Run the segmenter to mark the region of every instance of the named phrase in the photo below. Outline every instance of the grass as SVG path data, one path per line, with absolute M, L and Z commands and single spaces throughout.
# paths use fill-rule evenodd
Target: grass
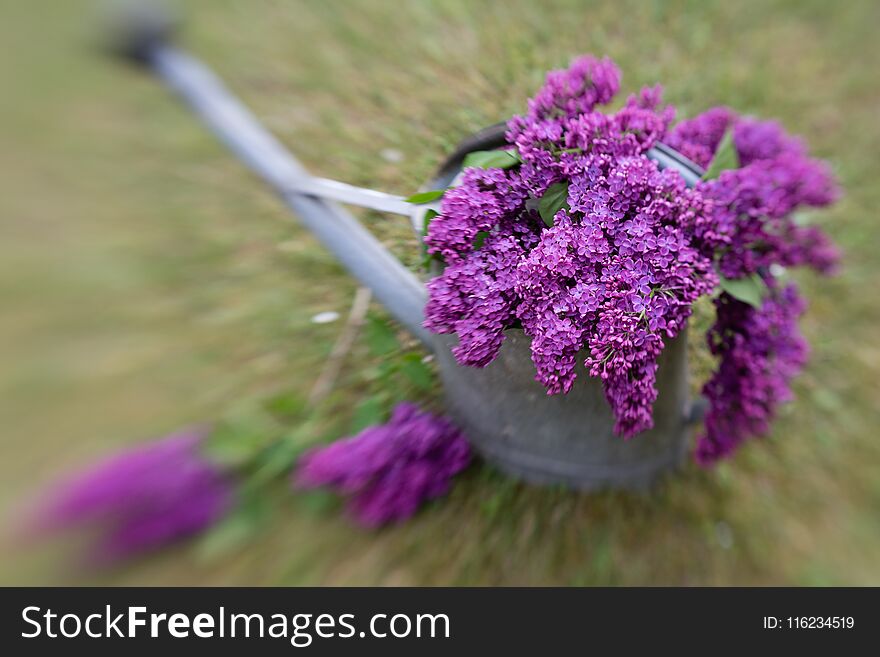
M 769 438 L 709 472 L 691 466 L 647 495 L 528 488 L 483 467 L 470 469 L 450 496 L 402 526 L 373 533 L 357 529 L 315 496 L 291 496 L 281 484 L 266 497 L 277 507 L 274 521 L 250 543 L 210 558 L 196 541 L 108 573 L 85 573 L 64 566 L 64 545 L 33 552 L 9 547 L 0 570 L 2 583 L 226 584 L 880 584 L 880 343 L 878 333 L 880 162 L 880 86 L 872 62 L 880 58 L 880 8 L 875 2 L 532 2 L 226 2 L 187 2 L 186 45 L 212 65 L 286 144 L 317 174 L 402 194 L 416 189 L 454 144 L 469 133 L 518 111 L 548 70 L 583 52 L 611 55 L 623 69 L 625 92 L 661 80 L 682 117 L 719 103 L 782 121 L 834 164 L 847 194 L 842 203 L 818 218 L 846 252 L 846 270 L 833 281 L 802 277 L 812 305 L 803 326 L 814 348 L 813 360 Z M 4 60 L 7 102 L 0 112 L 7 145 L 0 155 L 5 191 L 0 197 L 0 296 L 4 321 L 0 325 L 0 506 L 11 511 L 58 473 L 115 448 L 276 395 L 306 395 L 341 326 L 309 322 L 318 311 L 346 312 L 355 284 L 266 191 L 149 78 L 101 57 L 88 48 L 90 3 L 6 3 L 3 38 L 19 55 Z M 324 439 L 349 430 L 356 405 L 376 394 L 381 360 L 359 339 L 333 392 L 309 423 L 311 439 Z M 363 220 L 411 265 L 418 259 L 415 241 L 402 221 L 370 214 Z M 398 163 L 381 155 L 390 148 L 403 155 Z

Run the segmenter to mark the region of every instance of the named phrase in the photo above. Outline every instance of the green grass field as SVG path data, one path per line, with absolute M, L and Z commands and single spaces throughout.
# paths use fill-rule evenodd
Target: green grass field
M 186 3 L 188 22 L 183 37 L 315 173 L 400 194 L 414 191 L 460 138 L 520 110 L 547 71 L 584 52 L 611 55 L 624 71 L 624 93 L 659 80 L 683 117 L 720 103 L 781 121 L 834 164 L 847 196 L 819 219 L 846 253 L 844 273 L 832 280 L 801 277 L 812 303 L 803 325 L 815 353 L 768 441 L 751 445 L 711 472 L 691 466 L 647 495 L 528 488 L 480 466 L 467 471 L 451 495 L 402 526 L 374 532 L 358 529 L 319 497 L 291 495 L 281 483 L 266 496 L 276 509 L 273 521 L 249 542 L 217 554 L 196 541 L 106 573 L 82 572 L 65 562 L 66 544 L 35 550 L 4 546 L 0 583 L 509 585 L 674 584 L 880 584 L 880 219 L 880 78 L 880 5 L 875 2 L 597 2 L 510 0 L 503 2 L 200 1 Z M 305 397 L 343 324 L 312 324 L 311 316 L 326 309 L 346 314 L 356 285 L 264 188 L 222 149 L 154 80 L 97 54 L 88 41 L 96 13 L 91 3 L 4 2 L 0 33 L 13 56 L 2 57 L 0 226 L 0 511 L 11 514 L 53 476 L 122 446 L 274 397 Z M 309 418 L 308 439 L 321 440 L 346 433 L 361 402 L 378 394 L 382 361 L 361 337 L 349 355 L 332 394 Z M 417 263 L 417 243 L 402 219 L 367 214 L 365 220 L 407 263 Z

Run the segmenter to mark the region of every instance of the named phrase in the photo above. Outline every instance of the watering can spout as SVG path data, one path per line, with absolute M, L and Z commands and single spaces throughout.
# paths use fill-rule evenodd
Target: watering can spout
M 399 261 L 347 211 L 335 201 L 342 201 L 386 211 L 409 215 L 411 206 L 398 197 L 311 176 L 302 165 L 275 137 L 271 135 L 206 66 L 171 43 L 174 21 L 154 3 L 126 3 L 121 16 L 113 20 L 113 32 L 107 42 L 115 53 L 152 71 L 191 108 L 222 142 L 257 175 L 268 183 L 302 222 L 354 277 L 371 290 L 376 297 L 400 323 L 427 346 L 431 346 L 430 334 L 422 326 L 426 292 L 421 281 Z

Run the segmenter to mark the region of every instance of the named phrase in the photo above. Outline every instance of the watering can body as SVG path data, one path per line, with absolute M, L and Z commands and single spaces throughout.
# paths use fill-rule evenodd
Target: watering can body
M 645 489 L 660 476 L 681 464 L 688 448 L 691 405 L 689 401 L 686 332 L 681 333 L 667 344 L 660 357 L 657 377 L 658 397 L 654 405 L 654 428 L 626 440 L 613 433 L 614 418 L 599 379 L 589 377 L 583 362 L 586 353 L 579 358 L 578 377 L 569 393 L 562 395 L 548 395 L 544 387 L 536 381 L 530 351 L 530 340 L 520 328 L 507 331 L 498 357 L 485 368 L 462 367 L 457 363 L 450 350 L 457 340 L 454 336 L 437 336 L 435 356 L 445 395 L 448 411 L 483 458 L 504 472 L 534 484 L 560 484 L 584 490 L 607 488 Z

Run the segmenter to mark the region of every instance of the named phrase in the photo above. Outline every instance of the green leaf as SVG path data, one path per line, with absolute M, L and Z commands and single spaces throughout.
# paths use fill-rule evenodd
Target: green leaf
M 728 129 L 721 141 L 709 166 L 703 175 L 702 180 L 712 180 L 718 178 L 722 171 L 731 169 L 735 169 L 740 167 L 739 157 L 733 141 L 732 130 Z
M 395 351 L 399 348 L 399 343 L 395 332 L 387 322 L 373 315 L 369 315 L 365 330 L 365 334 L 368 345 L 372 353 L 379 356 L 383 356 L 391 353 Z
M 258 466 L 253 473 L 249 475 L 245 483 L 246 486 L 255 488 L 263 485 L 275 479 L 291 469 L 298 458 L 310 445 L 310 441 L 297 431 L 283 437 L 263 453 L 258 460 Z
M 442 197 L 447 189 L 441 189 L 439 190 L 433 190 L 417 193 L 405 199 L 406 202 L 414 204 L 423 204 L 432 202 Z
M 425 250 L 421 261 L 421 265 L 424 270 L 430 271 L 432 261 L 436 259 L 434 255 L 430 254 Z
M 306 400 L 300 396 L 292 392 L 288 392 L 272 397 L 265 401 L 263 405 L 266 410 L 278 418 L 283 420 L 295 417 L 304 411 L 306 407 Z
M 357 433 L 370 426 L 382 423 L 386 418 L 385 406 L 377 397 L 368 397 L 360 402 L 355 409 L 350 430 L 352 434 Z
M 421 248 L 422 250 L 422 266 L 425 270 L 429 270 L 430 268 L 431 261 L 434 256 L 428 252 L 428 245 L 422 240 Z M 423 235 L 426 236 L 428 232 L 430 222 L 440 214 L 432 209 L 428 209 L 425 214 L 423 220 Z
M 731 296 L 756 308 L 760 308 L 769 289 L 759 275 L 753 274 L 747 278 L 733 279 L 729 279 L 719 275 L 719 280 L 721 288 Z
M 324 515 L 339 508 L 340 504 L 340 499 L 338 495 L 332 491 L 321 489 L 300 492 L 299 496 L 302 504 L 309 513 L 318 516 Z
M 234 514 L 208 530 L 200 539 L 197 548 L 197 555 L 200 560 L 207 561 L 212 561 L 230 553 L 246 544 L 253 535 L 253 528 L 248 518 Z
M 212 561 L 229 554 L 241 548 L 245 545 L 268 524 L 273 512 L 272 507 L 266 500 L 264 495 L 250 497 L 240 502 L 238 506 L 224 519 L 207 530 L 200 538 L 197 548 L 197 558 L 206 561 Z
M 438 212 L 432 209 L 428 209 L 425 214 L 423 220 L 423 235 L 427 235 L 430 222 L 436 217 L 440 215 Z M 427 250 L 427 245 L 423 244 L 423 248 Z
M 464 159 L 463 166 L 465 167 L 484 168 L 497 168 L 506 169 L 520 164 L 522 161 L 516 151 L 506 150 L 494 150 L 492 151 L 475 151 L 468 154 Z
M 555 214 L 562 208 L 568 208 L 567 202 L 568 190 L 568 182 L 557 182 L 550 186 L 545 192 L 538 204 L 538 211 L 545 224 L 549 227 L 553 227 Z
M 417 388 L 424 391 L 429 391 L 433 389 L 434 385 L 434 380 L 433 373 L 428 365 L 424 363 L 421 354 L 415 353 L 406 354 L 400 366 L 400 372 Z
M 486 238 L 488 237 L 490 233 L 486 231 L 481 231 L 476 234 L 473 245 L 474 250 L 478 250 L 482 247 L 484 243 Z
M 210 459 L 229 467 L 238 467 L 248 463 L 258 456 L 278 433 L 278 425 L 265 411 L 250 408 L 230 413 L 211 433 L 204 445 L 205 452 Z

